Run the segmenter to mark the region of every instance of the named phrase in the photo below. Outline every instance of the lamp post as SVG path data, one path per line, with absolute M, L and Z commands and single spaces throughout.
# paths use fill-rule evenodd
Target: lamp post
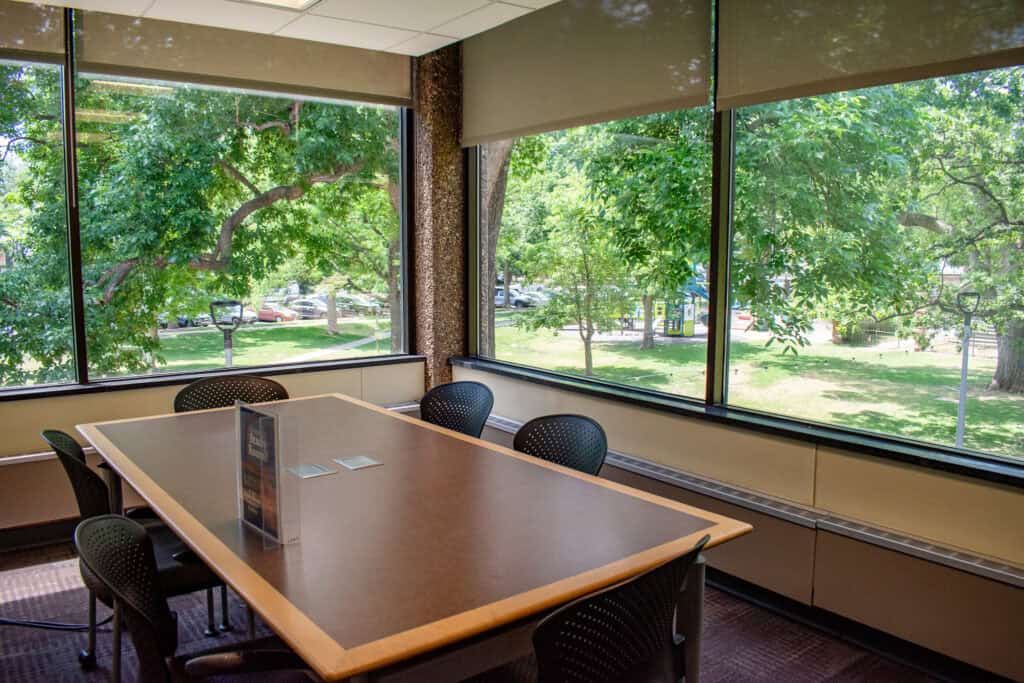
M 963 441 L 965 425 L 967 389 L 967 376 L 969 357 L 969 347 L 972 318 L 980 303 L 980 296 L 979 292 L 965 291 L 957 294 L 956 301 L 958 310 L 964 315 L 964 327 L 962 339 L 962 362 L 957 424 L 955 445 L 959 448 L 963 446 Z
M 243 305 L 240 301 L 230 300 L 216 300 L 210 303 L 210 313 L 213 324 L 223 332 L 224 339 L 225 367 L 232 368 L 232 333 L 241 325 L 243 318 Z

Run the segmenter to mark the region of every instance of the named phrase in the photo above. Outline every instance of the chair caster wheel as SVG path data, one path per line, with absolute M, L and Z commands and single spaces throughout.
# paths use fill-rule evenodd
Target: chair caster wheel
M 204 631 L 204 635 L 208 637 L 214 637 L 220 633 L 214 628 L 207 627 Z
M 235 627 L 229 623 L 225 624 L 220 624 L 218 627 L 220 631 L 225 633 L 233 631 Z
M 81 668 L 86 671 L 90 671 L 96 669 L 96 658 L 95 653 L 87 650 L 83 650 L 78 653 L 78 658 Z

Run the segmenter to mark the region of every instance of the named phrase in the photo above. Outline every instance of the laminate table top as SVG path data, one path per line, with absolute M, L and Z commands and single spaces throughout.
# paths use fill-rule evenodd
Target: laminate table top
M 234 408 L 80 425 L 78 429 L 108 462 L 218 575 L 236 591 L 325 680 L 337 680 L 399 661 L 518 620 L 634 575 L 683 553 L 705 534 L 711 535 L 710 547 L 750 531 L 748 524 L 568 469 L 339 394 L 329 394 L 262 405 L 282 418 L 282 448 L 290 458 L 337 468 L 338 473 L 306 480 L 283 473 L 281 483 L 300 499 L 300 539 L 295 544 L 273 545 L 238 521 L 238 454 Z M 333 458 L 367 454 L 383 465 L 350 471 L 333 463 Z

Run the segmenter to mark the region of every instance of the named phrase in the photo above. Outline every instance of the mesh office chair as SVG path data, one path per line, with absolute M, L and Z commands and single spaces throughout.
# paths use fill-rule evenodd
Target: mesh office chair
M 514 438 L 513 448 L 518 451 L 593 475 L 598 475 L 607 454 L 607 439 L 603 428 L 593 419 L 582 415 L 562 414 L 539 417 L 528 422 L 519 429 Z
M 282 400 L 287 400 L 289 395 L 286 389 L 276 381 L 251 375 L 227 375 L 229 376 L 210 377 L 192 382 L 180 390 L 175 397 L 173 406 L 176 413 L 227 407 L 233 406 L 237 400 L 246 403 L 257 403 Z M 230 631 L 232 627 L 229 620 L 227 590 L 226 586 L 222 584 L 220 597 L 221 607 L 221 621 L 219 628 L 223 631 Z M 252 615 L 250 611 L 250 632 L 252 629 Z
M 534 655 L 470 679 L 475 683 L 677 683 L 685 674 L 685 662 L 681 640 L 675 633 L 675 618 L 689 572 L 710 537 L 706 535 L 687 553 L 631 579 L 576 600 L 551 613 L 536 626 L 532 637 Z
M 482 383 L 469 381 L 462 381 L 440 385 L 427 392 L 420 401 L 420 413 L 423 420 L 467 435 L 479 438 L 485 425 L 493 405 L 493 395 L 489 388 Z
M 208 620 L 207 635 L 215 635 L 212 589 L 222 583 L 148 508 L 130 511 L 129 515 L 144 525 L 153 538 L 153 544 L 157 548 L 158 578 L 165 593 L 172 596 L 186 594 L 206 589 L 207 593 Z M 48 430 L 41 433 L 44 439 L 56 453 L 68 476 L 83 520 L 110 514 L 109 489 L 99 475 L 87 465 L 84 451 L 73 438 L 61 431 Z M 78 654 L 83 668 L 89 669 L 95 666 L 96 622 L 96 599 L 110 607 L 114 604 L 109 592 L 82 567 L 83 577 L 89 593 L 88 646 Z M 115 648 L 114 657 L 119 659 L 119 653 Z
M 256 403 L 289 399 L 288 391 L 276 381 L 260 377 L 245 375 L 230 375 L 202 379 L 189 384 L 179 391 L 174 400 L 174 412 L 184 412 L 233 406 L 236 401 Z
M 186 681 L 213 675 L 243 674 L 284 669 L 293 670 L 297 679 L 308 680 L 305 663 L 276 639 L 267 639 L 210 650 L 186 659 L 174 658 L 178 643 L 176 615 L 170 609 L 161 585 L 152 536 L 137 522 L 118 515 L 105 515 L 81 521 L 75 532 L 75 544 L 80 556 L 83 576 L 88 572 L 91 580 L 99 581 L 113 597 L 115 605 L 115 633 L 119 634 L 121 620 L 131 636 L 139 664 L 138 680 L 150 682 Z M 121 674 L 119 660 L 114 661 L 113 679 L 118 683 Z

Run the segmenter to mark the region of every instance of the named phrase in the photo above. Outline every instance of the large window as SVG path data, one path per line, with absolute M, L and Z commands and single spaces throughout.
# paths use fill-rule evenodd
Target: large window
M 73 381 L 75 374 L 65 204 L 64 160 L 61 118 L 61 72 L 57 66 L 0 61 L 0 387 Z
M 233 334 L 232 365 L 247 366 L 329 360 L 402 351 L 400 258 L 399 115 L 397 108 L 255 94 L 172 83 L 88 75 L 77 82 L 77 121 L 82 248 L 90 377 L 211 369 L 226 365 L 225 340 L 211 316 L 232 317 L 209 309 L 214 300 L 235 300 L 243 304 L 241 324 Z
M 961 371 L 967 364 L 964 447 L 1024 457 L 1024 166 L 1024 66 L 747 107 L 737 112 L 732 310 L 727 397 L 732 405 L 947 445 L 956 444 Z M 974 310 L 965 354 L 965 308 Z
M 481 356 L 688 396 L 703 397 L 705 380 L 710 187 L 710 111 L 696 109 L 647 116 L 491 143 L 481 147 L 481 183 L 479 345 Z
M 720 330 L 730 340 L 721 368 L 707 366 L 708 265 L 711 203 L 710 116 L 699 109 L 663 114 L 484 144 L 480 156 L 479 352 L 484 357 L 690 397 L 704 398 L 707 370 L 723 373 L 725 405 L 917 441 L 1024 458 L 1024 67 L 1012 67 L 744 107 L 735 111 L 733 207 L 727 319 Z

